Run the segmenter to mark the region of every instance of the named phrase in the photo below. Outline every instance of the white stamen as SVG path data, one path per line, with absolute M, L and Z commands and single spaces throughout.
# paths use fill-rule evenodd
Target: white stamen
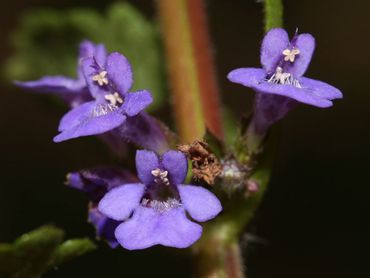
M 121 104 L 123 103 L 123 100 L 117 92 L 113 93 L 115 94 L 109 94 L 105 95 L 105 99 L 110 102 L 111 105 L 116 106 L 117 102 Z
M 284 56 L 284 61 L 287 61 L 294 62 L 295 58 L 296 55 L 300 54 L 300 50 L 297 48 L 292 48 L 294 49 L 289 50 L 291 49 L 285 49 L 282 53 L 285 57 Z
M 167 201 L 151 200 L 144 198 L 141 203 L 142 206 L 147 207 L 153 208 L 155 210 L 159 212 L 164 212 L 174 208 L 177 208 L 181 206 L 181 203 L 176 199 L 172 198 L 165 200 Z
M 108 79 L 106 78 L 107 72 L 108 71 L 101 71 L 100 73 L 93 76 L 92 79 L 92 80 L 97 82 L 99 85 L 100 86 L 107 85 L 108 83 Z
M 93 112 L 93 116 L 96 117 L 105 115 L 111 112 L 112 112 L 118 108 L 116 105 L 108 104 L 99 104 L 94 108 Z
M 298 80 L 293 77 L 290 73 L 285 73 L 281 67 L 277 67 L 276 71 L 267 81 L 267 82 L 275 84 L 290 85 L 292 85 L 298 88 L 301 88 L 301 86 Z
M 151 174 L 155 177 L 154 181 L 157 183 L 159 183 L 161 182 L 166 185 L 168 185 L 170 184 L 168 178 L 167 179 L 168 173 L 168 171 L 164 171 L 158 168 L 157 168 L 153 170 L 152 169 Z

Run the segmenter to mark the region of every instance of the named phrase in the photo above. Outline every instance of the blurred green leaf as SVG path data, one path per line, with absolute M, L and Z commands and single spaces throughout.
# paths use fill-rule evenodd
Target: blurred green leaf
M 83 238 L 81 239 L 76 239 L 68 240 L 66 241 L 56 248 L 53 254 L 53 265 L 58 265 L 65 262 L 73 259 L 84 254 L 94 250 L 96 248 L 95 244 L 90 241 L 89 239 Z
M 104 15 L 92 9 L 76 9 L 65 11 L 46 9 L 31 10 L 23 15 L 18 29 L 13 33 L 12 42 L 14 53 L 8 60 L 5 66 L 5 77 L 10 80 L 30 80 L 37 79 L 44 75 L 59 75 L 76 76 L 78 45 L 83 39 L 88 39 L 96 43 L 104 43 L 109 51 L 117 51 L 127 56 L 133 67 L 135 81 L 133 90 L 148 89 L 153 93 L 154 103 L 149 107 L 154 110 L 163 102 L 165 91 L 165 74 L 160 37 L 156 24 L 148 20 L 137 10 L 127 3 L 117 3 L 110 6 Z
M 63 242 L 64 232 L 60 229 L 53 226 L 45 226 L 25 234 L 20 237 L 12 244 L 0 244 L 0 277 L 19 278 L 26 278 L 39 277 L 48 270 L 60 264 L 89 252 L 95 249 L 95 245 L 88 239 L 74 239 Z

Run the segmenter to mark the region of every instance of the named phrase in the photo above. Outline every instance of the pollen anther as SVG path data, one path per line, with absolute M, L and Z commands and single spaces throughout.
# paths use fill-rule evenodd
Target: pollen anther
M 110 102 L 110 104 L 115 106 L 118 104 L 116 103 L 122 104 L 123 102 L 123 100 L 117 92 L 116 92 L 112 94 L 108 94 L 104 96 L 105 99 Z
M 158 168 L 157 168 L 153 170 L 152 169 L 151 174 L 155 177 L 154 181 L 157 183 L 162 183 L 166 185 L 168 185 L 170 184 L 168 178 L 167 179 L 168 173 L 168 171 L 164 171 Z
M 99 85 L 100 86 L 107 85 L 108 83 L 108 79 L 106 78 L 107 72 L 108 71 L 101 71 L 100 73 L 93 76 L 92 79 L 92 80 L 97 82 Z
M 284 61 L 287 61 L 294 62 L 295 58 L 296 55 L 300 54 L 300 50 L 298 48 L 294 48 L 292 49 L 285 49 L 282 53 L 285 57 L 284 56 Z

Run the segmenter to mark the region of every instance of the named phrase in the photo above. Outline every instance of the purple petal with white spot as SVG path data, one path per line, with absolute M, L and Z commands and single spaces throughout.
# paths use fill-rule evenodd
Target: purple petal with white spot
M 174 208 L 162 213 L 150 208 L 139 206 L 135 211 L 132 218 L 118 226 L 115 232 L 116 240 L 125 248 L 131 250 L 140 249 L 144 249 L 158 244 L 171 247 L 181 248 L 185 248 L 190 246 L 200 238 L 202 231 L 202 227 L 199 225 L 187 219 L 183 208 Z
M 279 95 L 288 97 L 296 100 L 299 102 L 307 104 L 318 107 L 323 108 L 331 107 L 333 105 L 331 101 L 327 99 L 320 97 L 314 93 L 314 88 L 297 88 L 292 85 L 288 85 L 272 84 L 265 81 L 252 87 L 260 92 Z
M 98 207 L 99 211 L 110 218 L 115 220 L 120 221 L 124 220 L 129 217 L 132 212 L 139 204 L 144 194 L 145 189 L 145 185 L 138 183 L 134 183 L 132 184 L 126 184 L 115 188 L 109 191 L 102 199 L 99 203 Z
M 164 168 L 168 171 L 168 174 L 170 178 L 170 181 L 174 184 L 179 184 L 183 183 L 186 177 L 188 170 L 188 164 L 187 160 L 185 156 L 182 152 L 178 151 L 168 151 L 162 155 L 162 164 Z
M 65 115 L 62 119 L 60 124 L 59 129 L 62 132 L 54 138 L 54 142 L 59 142 L 78 137 L 84 136 L 101 134 L 111 130 L 119 126 L 125 121 L 126 117 L 117 111 L 113 111 L 99 116 L 95 115 L 97 109 L 103 109 L 97 105 L 101 105 L 97 102 L 88 102 L 72 110 Z
M 129 62 L 126 57 L 121 54 L 117 52 L 113 52 L 108 56 L 106 65 L 106 69 L 108 73 L 109 80 L 112 81 L 117 92 L 124 96 L 128 92 L 132 85 L 133 81 L 133 77 L 130 63 Z
M 287 66 L 286 66 L 285 70 L 290 73 L 296 78 L 302 76 L 306 71 L 310 63 L 315 47 L 315 40 L 313 36 L 309 34 L 299 34 L 292 42 L 294 47 L 298 49 L 300 52 L 299 54 L 295 56 L 295 58 L 294 62 L 287 62 Z
M 187 185 L 178 185 L 177 187 L 180 195 L 181 201 L 185 208 L 192 218 L 196 220 L 201 222 L 209 220 L 215 217 L 222 211 L 222 207 L 220 202 L 216 196 L 208 190 L 204 188 L 199 186 Z
M 142 91 L 133 92 L 126 94 L 124 98 L 124 102 L 121 108 L 125 113 L 126 114 L 131 117 L 136 115 L 146 108 L 146 107 L 152 103 L 153 99 L 150 92 L 146 90 L 140 90 Z
M 275 72 L 275 70 L 279 62 L 283 57 L 282 52 L 289 47 L 289 37 L 287 33 L 284 29 L 278 28 L 274 28 L 269 31 L 265 36 L 262 43 L 261 50 L 261 63 L 263 67 L 267 73 L 271 73 Z
M 153 174 L 152 176 L 151 171 L 155 169 L 160 167 L 159 160 L 158 156 L 153 152 L 152 151 L 142 150 L 138 150 L 136 153 L 136 167 L 139 179 L 145 184 L 148 185 L 152 183 L 154 179 Z
M 242 68 L 240 69 L 236 69 L 229 73 L 228 77 L 230 81 L 244 85 L 244 86 L 252 88 L 262 93 L 274 94 L 283 96 L 291 98 L 303 103 L 311 105 L 318 107 L 324 108 L 332 106 L 332 102 L 328 99 L 322 97 L 318 94 L 314 93 L 315 88 L 308 87 L 304 87 L 300 88 L 289 85 L 273 84 L 266 81 L 263 70 L 254 68 Z M 310 83 L 305 79 L 303 79 L 308 84 Z
M 114 234 L 115 230 L 119 225 L 121 222 L 109 218 L 99 212 L 97 208 L 92 208 L 89 210 L 89 214 L 88 221 L 94 225 L 96 230 L 96 234 L 100 237 L 104 238 L 107 242 L 111 248 L 116 248 L 119 244 L 116 239 Z

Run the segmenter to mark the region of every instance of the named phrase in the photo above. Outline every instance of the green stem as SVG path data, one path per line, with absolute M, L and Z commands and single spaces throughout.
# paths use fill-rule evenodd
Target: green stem
M 188 13 L 189 17 L 192 39 L 192 44 L 194 52 L 197 72 L 200 90 L 200 93 L 205 120 L 207 129 L 220 140 L 224 140 L 224 133 L 221 114 L 221 109 L 219 91 L 219 87 L 217 83 L 215 65 L 208 25 L 206 9 L 204 0 L 187 0 Z
M 265 21 L 265 32 L 266 32 L 272 28 L 282 27 L 283 25 L 283 7 L 282 0 L 264 0 Z
M 200 278 L 244 278 L 243 263 L 240 247 L 236 238 L 230 239 L 226 234 L 229 227 L 226 222 L 225 224 L 217 227 L 217 231 L 210 232 L 202 238 L 200 242 L 193 247 L 194 260 L 196 261 L 196 273 L 195 277 Z

